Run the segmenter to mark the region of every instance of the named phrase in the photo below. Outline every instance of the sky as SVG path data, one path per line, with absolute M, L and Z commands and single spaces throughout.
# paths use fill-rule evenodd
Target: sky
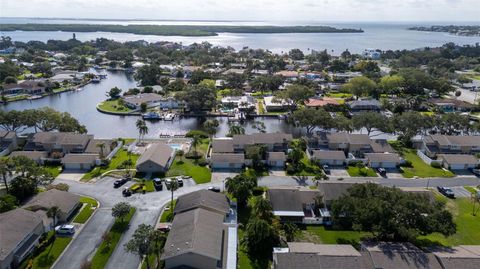
M 0 0 L 0 17 L 28 17 L 126 19 L 184 20 L 245 20 L 268 21 L 413 21 L 480 21 L 480 0 L 92 0 Z

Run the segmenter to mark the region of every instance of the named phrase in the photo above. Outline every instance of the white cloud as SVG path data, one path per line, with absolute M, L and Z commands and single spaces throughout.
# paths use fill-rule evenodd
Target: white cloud
M 320 21 L 444 21 L 480 21 L 480 6 L 477 0 L 263 0 L 130 0 L 97 0 L 91 1 L 74 0 L 0 0 L 0 17 L 54 17 L 65 18 L 74 17 L 78 18 L 155 19 L 204 20 L 243 20 Z

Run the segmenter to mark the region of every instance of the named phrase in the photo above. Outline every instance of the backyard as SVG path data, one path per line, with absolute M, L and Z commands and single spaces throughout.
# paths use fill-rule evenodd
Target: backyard
M 129 154 L 127 150 L 123 149 L 120 149 L 115 155 L 107 166 L 102 166 L 96 167 L 89 172 L 84 175 L 81 180 L 84 181 L 88 181 L 95 177 L 101 176 L 104 173 L 111 170 L 118 169 L 122 168 L 122 164 L 130 158 L 132 160 L 133 164 L 133 169 L 136 162 L 139 157 L 139 155 L 133 154 Z
M 371 233 L 367 232 L 349 231 L 336 230 L 334 229 L 324 227 L 326 226 L 312 225 L 301 226 L 301 229 L 297 233 L 295 237 L 295 241 L 304 241 L 316 243 L 331 244 L 351 244 L 357 247 L 363 237 L 364 238 L 371 236 Z
M 170 167 L 166 175 L 168 177 L 185 175 L 189 176 L 193 178 L 197 184 L 206 183 L 210 182 L 211 178 L 211 173 L 210 169 L 206 166 L 206 162 L 203 156 L 205 155 L 208 149 L 209 139 L 202 139 L 200 143 L 197 147 L 197 154 L 201 155 L 200 159 L 196 159 L 186 158 L 185 154 L 181 155 L 177 154 L 174 161 Z M 193 153 L 194 150 L 192 146 L 189 153 Z

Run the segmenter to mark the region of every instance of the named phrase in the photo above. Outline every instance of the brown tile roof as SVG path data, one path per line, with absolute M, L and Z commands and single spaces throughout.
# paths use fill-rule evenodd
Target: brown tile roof
M 199 190 L 179 197 L 175 206 L 174 214 L 176 214 L 190 210 L 198 208 L 202 208 L 208 210 L 221 212 L 225 214 L 229 212 L 229 202 L 227 197 L 223 194 L 214 192 L 207 190 Z
M 0 260 L 3 261 L 10 253 L 14 251 L 19 243 L 27 239 L 26 237 L 32 233 L 38 225 L 42 225 L 42 217 L 38 214 L 34 212 L 20 208 L 17 208 L 0 214 Z
M 223 223 L 224 215 L 209 211 L 204 209 L 199 208 L 194 210 L 189 211 L 175 215 L 172 225 L 165 244 L 162 260 L 164 260 L 184 254 L 196 254 L 212 258 L 218 260 L 222 259 L 222 245 L 226 243 L 227 234 L 226 227 Z
M 169 146 L 164 143 L 152 143 L 145 151 L 140 157 L 137 161 L 136 165 L 138 166 L 146 162 L 150 161 L 159 165 L 163 167 L 166 167 L 170 159 L 174 152 L 174 150 Z
M 322 107 L 328 105 L 339 105 L 339 103 L 336 99 L 328 97 L 325 97 L 321 98 L 311 98 L 307 101 L 305 101 L 305 105 L 309 107 Z

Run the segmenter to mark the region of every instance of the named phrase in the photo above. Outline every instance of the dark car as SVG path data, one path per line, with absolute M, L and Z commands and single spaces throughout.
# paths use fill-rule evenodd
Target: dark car
M 437 190 L 445 196 L 451 198 L 455 198 L 455 195 L 452 189 L 451 188 L 438 186 L 437 189 Z
M 325 165 L 322 166 L 323 170 L 325 174 L 329 174 L 330 172 L 330 167 L 329 166 L 325 164 Z
M 163 186 L 162 181 L 160 178 L 154 178 L 153 181 L 154 186 L 157 191 L 161 191 L 163 190 Z
M 386 175 L 386 170 L 383 168 L 378 168 L 377 170 L 380 175 Z
M 132 195 L 132 191 L 130 189 L 126 188 L 122 191 L 122 195 L 125 197 L 128 197 Z
M 116 180 L 114 183 L 114 188 L 118 188 L 123 185 L 128 181 L 129 181 L 129 178 L 121 178 L 123 179 Z
M 218 192 L 216 193 L 220 192 L 220 188 L 216 187 L 210 187 L 207 189 L 214 192 Z

